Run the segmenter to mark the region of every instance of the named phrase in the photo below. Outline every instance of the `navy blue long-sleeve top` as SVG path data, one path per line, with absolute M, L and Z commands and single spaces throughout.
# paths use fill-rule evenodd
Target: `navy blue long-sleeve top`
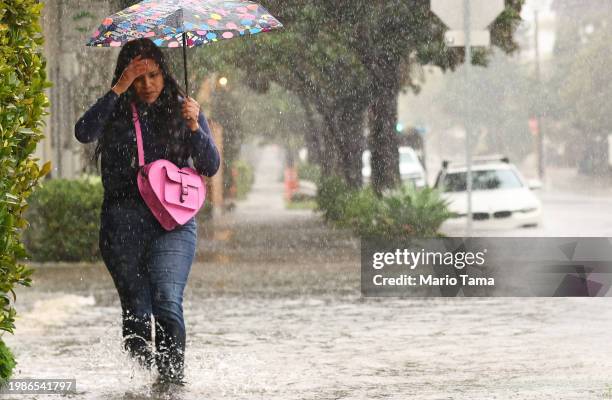
M 138 167 L 138 158 L 135 129 L 131 118 L 127 121 L 115 118 L 113 112 L 120 96 L 110 89 L 105 95 L 98 99 L 96 103 L 88 109 L 75 125 L 75 138 L 82 143 L 89 143 L 104 137 L 104 145 L 101 152 L 101 172 L 104 191 L 104 202 L 106 206 L 114 202 L 127 200 L 142 202 L 137 185 L 136 179 Z M 220 157 L 204 115 L 201 111 L 198 118 L 199 128 L 193 132 L 182 122 L 183 134 L 177 144 L 185 149 L 183 156 L 173 159 L 167 145 L 158 140 L 164 132 L 157 132 L 151 121 L 155 108 L 146 104 L 138 102 L 137 106 L 142 134 L 145 164 L 161 159 L 167 159 L 181 168 L 189 166 L 195 168 L 200 174 L 210 177 L 216 173 L 220 164 Z

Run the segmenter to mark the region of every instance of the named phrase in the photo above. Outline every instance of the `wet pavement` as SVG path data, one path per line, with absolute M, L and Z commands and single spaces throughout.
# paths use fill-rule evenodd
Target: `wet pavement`
M 68 397 L 90 399 L 152 399 L 156 398 L 209 399 L 612 399 L 612 350 L 609 338 L 612 333 L 612 303 L 608 298 L 584 299 L 458 299 L 364 299 L 359 293 L 359 243 L 346 232 L 330 229 L 311 211 L 284 210 L 279 149 L 267 146 L 260 154 L 253 193 L 233 211 L 200 228 L 199 249 L 186 292 L 184 308 L 188 335 L 186 369 L 187 387 L 169 396 L 150 391 L 155 376 L 138 369 L 120 350 L 120 308 L 112 283 L 103 265 L 59 265 L 39 269 L 34 276 L 34 287 L 18 290 L 18 318 L 16 334 L 4 336 L 19 360 L 15 378 L 76 378 L 78 394 Z M 18 395 L 15 399 L 46 398 L 50 396 Z

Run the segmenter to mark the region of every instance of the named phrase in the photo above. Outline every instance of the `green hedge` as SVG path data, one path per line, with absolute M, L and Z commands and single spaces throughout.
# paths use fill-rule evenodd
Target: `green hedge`
M 316 199 L 319 211 L 321 210 L 326 221 L 337 222 L 344 220 L 345 212 L 347 210 L 348 202 L 355 193 L 349 187 L 340 177 L 334 176 L 330 176 L 326 177 L 322 177 L 319 182 L 317 188 L 317 194 Z
M 250 191 L 254 182 L 254 173 L 253 168 L 250 163 L 243 160 L 237 160 L 233 163 L 233 167 L 236 168 L 237 175 L 235 185 L 236 183 L 236 196 L 238 200 L 244 199 Z
M 16 364 L 13 354 L 10 350 L 0 338 L 0 385 L 10 378 L 12 371 Z
M 448 210 L 447 204 L 435 189 L 427 188 L 417 191 L 413 185 L 405 185 L 378 197 L 370 186 L 360 190 L 350 190 L 343 180 L 337 177 L 329 177 L 321 180 L 318 190 L 317 203 L 326 220 L 332 222 L 341 227 L 352 229 L 355 233 L 363 237 L 373 237 L 389 239 L 416 237 L 433 237 L 438 236 L 438 231 L 442 223 L 453 214 Z
M 75 180 L 61 179 L 54 179 L 46 182 L 32 195 L 27 215 L 30 226 L 24 233 L 24 240 L 28 251 L 34 261 L 95 261 L 100 259 L 98 240 L 99 236 L 99 228 L 100 210 L 103 198 L 103 188 L 99 177 L 93 177 Z
M 12 303 L 14 299 L 13 288 L 18 284 L 29 286 L 31 282 L 30 275 L 32 271 L 18 261 L 26 256 L 24 247 L 20 240 L 21 230 L 26 227 L 26 220 L 22 217 L 27 204 L 27 200 L 40 178 L 50 170 L 48 162 L 41 170 L 32 156 L 38 143 L 42 138 L 42 118 L 49 103 L 43 90 L 50 85 L 46 82 L 45 63 L 42 53 L 43 40 L 39 21 L 43 5 L 35 0 L 0 0 L 0 330 L 10 332 L 14 329 L 15 310 Z M 8 378 L 14 366 L 6 356 L 3 349 L 0 358 L 1 378 Z
M 299 162 L 297 167 L 298 179 L 303 180 L 311 181 L 317 183 L 321 178 L 321 173 L 319 165 L 303 162 Z

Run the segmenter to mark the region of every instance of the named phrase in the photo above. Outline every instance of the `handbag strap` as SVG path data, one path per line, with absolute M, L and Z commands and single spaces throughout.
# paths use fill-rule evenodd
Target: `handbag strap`
M 134 102 L 131 102 L 132 115 L 136 133 L 137 145 L 139 167 L 142 167 L 144 164 L 144 153 L 142 139 L 141 125 L 140 124 L 137 109 Z

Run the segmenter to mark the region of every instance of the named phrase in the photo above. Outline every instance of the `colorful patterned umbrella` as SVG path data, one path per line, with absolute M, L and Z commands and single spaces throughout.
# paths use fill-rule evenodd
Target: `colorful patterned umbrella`
M 183 47 L 183 53 L 185 73 L 185 85 L 188 93 L 186 53 L 186 47 L 198 46 L 226 39 L 282 28 L 282 24 L 260 5 L 247 0 L 144 0 L 104 19 L 87 44 L 88 46 L 119 47 L 131 40 L 141 38 L 150 38 L 158 47 Z

